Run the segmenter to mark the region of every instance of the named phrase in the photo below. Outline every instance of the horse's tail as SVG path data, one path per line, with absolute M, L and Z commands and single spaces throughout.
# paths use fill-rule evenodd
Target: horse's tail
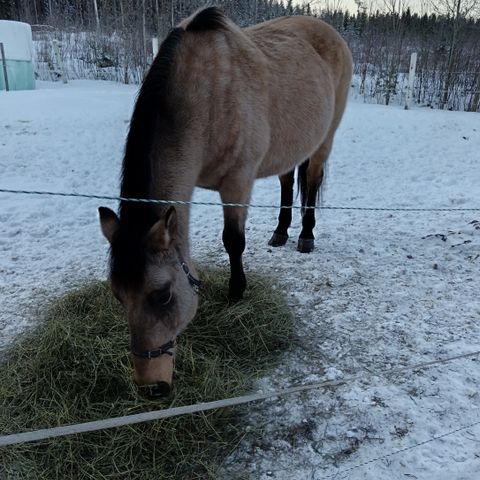
M 309 158 L 306 161 L 298 166 L 297 185 L 298 191 L 300 195 L 302 208 L 302 216 L 305 210 L 303 207 L 306 205 L 308 196 L 307 172 L 309 162 Z

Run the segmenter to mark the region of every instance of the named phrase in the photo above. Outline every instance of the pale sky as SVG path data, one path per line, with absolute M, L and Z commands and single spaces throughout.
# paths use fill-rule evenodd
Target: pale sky
M 362 0 L 367 6 L 369 10 L 377 11 L 377 9 L 382 10 L 386 10 L 385 5 L 395 5 L 398 10 L 398 5 L 405 5 L 405 10 L 409 5 L 412 11 L 416 11 L 420 13 L 424 13 L 428 10 L 427 6 L 429 2 L 428 0 Z M 347 9 L 352 13 L 357 11 L 357 7 L 354 0 L 314 0 L 310 1 L 306 0 L 305 3 L 309 3 L 310 3 L 313 8 L 323 8 L 328 5 L 332 7 L 339 6 L 344 10 Z M 299 0 L 299 3 L 304 3 L 303 1 Z

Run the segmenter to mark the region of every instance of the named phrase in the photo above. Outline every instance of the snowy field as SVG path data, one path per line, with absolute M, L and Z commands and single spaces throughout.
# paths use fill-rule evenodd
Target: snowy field
M 312 391 L 249 406 L 245 427 L 264 425 L 264 438 L 255 444 L 243 443 L 228 462 L 223 478 L 232 478 L 239 472 L 261 479 L 397 479 L 474 480 L 480 478 L 480 425 L 342 473 L 349 468 L 480 421 L 480 359 L 465 359 L 403 375 L 378 375 L 378 371 L 480 350 L 480 212 L 422 213 L 343 211 L 322 211 L 317 215 L 316 250 L 311 254 L 296 253 L 295 246 L 300 229 L 299 212 L 295 214 L 289 242 L 279 250 L 266 245 L 276 223 L 277 211 L 252 209 L 249 215 L 245 269 L 275 275 L 284 287 L 303 344 L 284 356 L 280 367 L 257 387 L 264 390 L 345 377 L 361 372 L 360 379 L 335 388 Z M 325 205 L 392 207 L 480 207 L 480 115 L 424 109 L 405 111 L 398 107 L 367 105 L 351 100 L 331 157 L 323 197 Z M 136 91 L 136 87 L 91 81 L 75 81 L 67 85 L 42 83 L 37 91 L 0 93 L 0 188 L 51 190 L 116 195 L 124 140 Z M 35 306 L 47 295 L 57 294 L 87 278 L 105 278 L 108 245 L 100 233 L 96 210 L 100 204 L 114 208 L 116 203 L 82 199 L 35 197 L 0 194 L 0 345 L 6 346 L 14 335 L 34 321 Z M 199 263 L 226 266 L 228 261 L 221 242 L 222 219 L 220 207 L 193 207 L 191 233 L 193 256 Z M 279 203 L 279 182 L 274 178 L 257 182 L 251 203 Z M 198 190 L 195 200 L 218 201 L 216 193 Z

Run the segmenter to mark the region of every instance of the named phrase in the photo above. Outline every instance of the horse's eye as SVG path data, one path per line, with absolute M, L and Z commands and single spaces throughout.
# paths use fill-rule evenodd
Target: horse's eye
M 153 308 L 161 308 L 166 306 L 170 303 L 172 299 L 172 295 L 170 285 L 169 286 L 151 292 L 147 297 L 147 301 L 149 305 Z

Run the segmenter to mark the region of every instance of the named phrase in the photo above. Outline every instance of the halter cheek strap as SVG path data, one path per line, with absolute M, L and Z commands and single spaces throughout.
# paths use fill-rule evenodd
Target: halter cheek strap
M 200 289 L 201 282 L 197 279 L 191 274 L 187 265 L 180 257 L 181 265 L 182 268 L 187 277 L 190 284 L 195 294 L 198 294 Z
M 136 350 L 132 344 L 131 348 L 131 352 L 134 356 L 145 359 L 149 359 L 156 358 L 165 354 L 173 357 L 173 352 L 170 351 L 177 345 L 176 339 L 173 339 L 159 347 L 155 349 L 149 350 L 142 350 L 144 351 Z M 177 254 L 179 262 L 183 271 L 187 277 L 190 284 L 195 294 L 199 293 L 201 282 L 190 273 L 190 271 L 179 250 L 177 248 Z
M 184 260 L 178 248 L 176 250 L 179 262 L 183 271 L 186 275 L 191 286 L 194 292 L 194 293 L 198 294 L 200 288 L 201 282 L 191 274 L 191 273 L 188 266 Z

